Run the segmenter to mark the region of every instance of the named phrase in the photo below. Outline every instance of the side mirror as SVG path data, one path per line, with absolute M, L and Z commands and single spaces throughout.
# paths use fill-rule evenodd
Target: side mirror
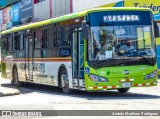
M 26 31 L 26 35 L 30 35 L 31 34 L 31 30 L 29 29 L 27 30 Z
M 32 32 L 29 28 L 27 31 L 26 29 L 26 37 L 31 37 L 32 36 Z
M 156 38 L 160 37 L 159 28 L 159 27 L 156 21 L 154 21 L 154 32 L 155 38 Z
M 89 35 L 89 27 L 86 22 L 85 19 L 82 23 L 82 33 L 84 38 L 87 39 L 88 39 Z

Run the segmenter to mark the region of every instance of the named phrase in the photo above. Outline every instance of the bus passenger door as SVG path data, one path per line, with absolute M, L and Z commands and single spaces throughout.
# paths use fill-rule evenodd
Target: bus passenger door
M 75 79 L 77 83 L 76 83 L 78 87 L 81 86 L 81 83 L 84 78 L 84 41 L 82 37 L 82 28 L 73 28 L 72 31 L 72 65 L 73 69 L 72 70 L 73 78 Z
M 33 40 L 31 36 L 27 36 L 25 40 L 25 75 L 26 81 L 30 81 L 28 80 L 32 81 L 33 79 Z

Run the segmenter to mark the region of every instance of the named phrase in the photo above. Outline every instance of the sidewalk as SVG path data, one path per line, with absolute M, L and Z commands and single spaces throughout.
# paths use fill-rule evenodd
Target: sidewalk
M 8 79 L 4 79 L 0 77 L 0 97 L 3 96 L 16 95 L 20 94 L 20 91 L 11 85 L 11 81 Z

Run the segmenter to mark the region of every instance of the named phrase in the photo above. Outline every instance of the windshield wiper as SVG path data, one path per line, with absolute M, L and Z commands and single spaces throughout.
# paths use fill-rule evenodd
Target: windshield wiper
M 154 64 L 153 57 L 149 57 L 148 55 L 141 55 L 141 57 L 152 65 Z
M 115 58 L 107 58 L 109 59 L 101 60 L 94 60 L 94 66 L 97 67 L 97 66 L 102 64 L 106 62 L 106 61 L 115 60 Z

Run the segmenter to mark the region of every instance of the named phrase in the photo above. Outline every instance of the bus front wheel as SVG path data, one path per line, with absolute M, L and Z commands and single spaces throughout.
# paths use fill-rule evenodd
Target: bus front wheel
M 71 93 L 71 89 L 69 87 L 69 81 L 67 72 L 65 68 L 63 68 L 60 73 L 60 79 L 61 83 L 60 81 L 60 87 L 61 87 L 63 92 L 67 94 Z
M 118 92 L 120 93 L 124 93 L 128 92 L 130 88 L 121 88 L 116 90 L 120 91 Z

